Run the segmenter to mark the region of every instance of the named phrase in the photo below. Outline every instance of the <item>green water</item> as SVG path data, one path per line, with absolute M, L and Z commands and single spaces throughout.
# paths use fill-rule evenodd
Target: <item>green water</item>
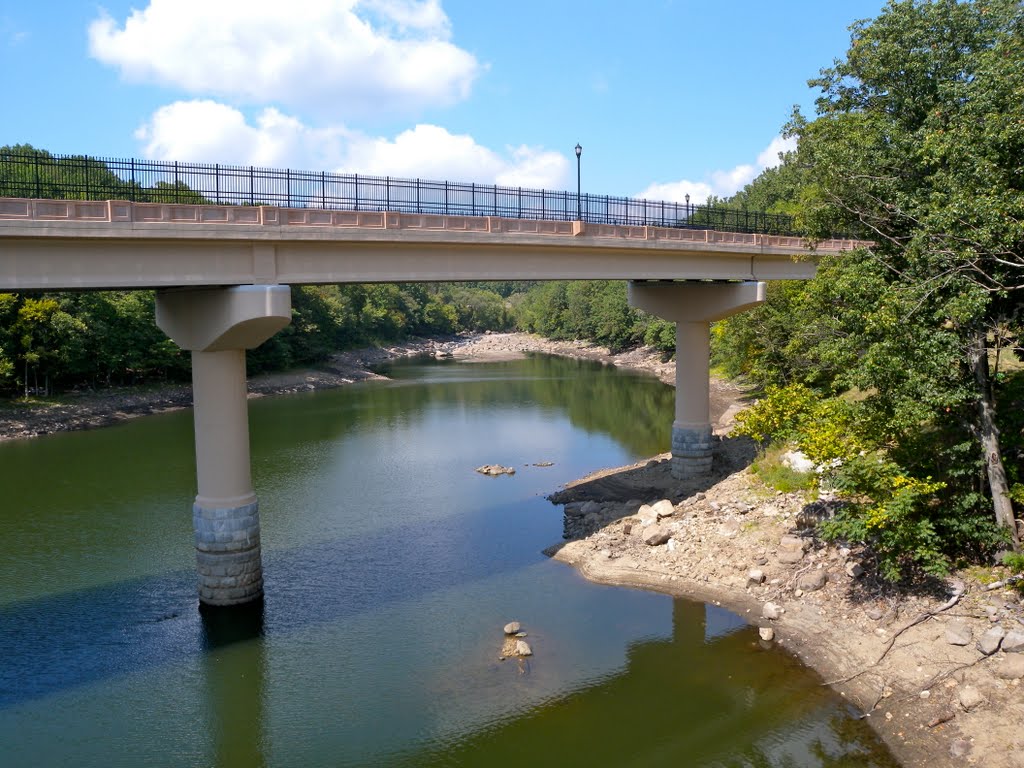
M 392 381 L 250 402 L 254 483 L 260 496 L 267 598 L 262 612 L 203 616 L 196 610 L 190 508 L 195 489 L 190 411 L 154 416 L 102 430 L 0 444 L 0 467 L 5 503 L 0 508 L 0 765 L 7 766 L 771 766 L 895 766 L 871 734 L 819 680 L 782 651 L 761 649 L 755 632 L 725 611 L 656 594 L 590 585 L 540 551 L 561 538 L 562 516 L 543 496 L 597 467 L 618 465 L 666 449 L 672 411 L 673 391 L 653 379 L 567 360 L 538 357 L 509 363 L 471 364 L 432 361 L 391 366 Z M 521 620 L 536 654 L 527 664 L 497 661 L 503 624 Z M 516 466 L 515 477 L 483 477 L 472 470 L 485 462 Z

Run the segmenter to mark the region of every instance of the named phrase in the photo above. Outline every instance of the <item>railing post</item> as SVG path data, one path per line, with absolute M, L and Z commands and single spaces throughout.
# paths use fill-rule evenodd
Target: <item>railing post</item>
M 134 202 L 136 198 L 136 179 L 135 164 L 135 160 L 133 157 L 131 160 L 131 197 L 130 199 Z
M 290 168 L 286 170 L 286 191 L 287 207 L 291 209 L 290 180 Z
M 517 218 L 522 219 L 522 187 L 520 186 L 517 190 Z
M 420 180 L 418 177 L 416 180 L 416 201 L 417 213 L 421 213 L 420 194 Z
M 174 202 L 177 203 L 179 202 L 179 192 L 178 190 L 179 184 L 178 161 L 174 161 Z
M 541 193 L 541 217 L 542 219 L 546 217 L 545 192 L 542 188 Z
M 326 201 L 326 175 L 324 171 L 321 171 L 321 207 L 323 210 L 327 210 Z
M 390 177 L 386 175 L 385 180 L 385 211 L 390 211 Z
M 449 195 L 449 183 L 446 179 L 444 186 L 444 207 L 443 209 L 444 215 L 448 215 Z
M 215 196 L 218 204 L 220 203 L 219 188 L 219 164 L 215 164 Z
M 358 174 L 354 174 L 354 210 L 359 211 L 359 189 Z
M 475 182 L 471 184 L 471 215 L 476 216 L 475 209 Z
M 497 217 L 497 187 L 496 183 L 493 187 L 493 200 L 492 215 Z
M 249 170 L 250 194 L 250 205 L 255 206 L 254 191 L 254 169 L 252 165 L 250 165 Z

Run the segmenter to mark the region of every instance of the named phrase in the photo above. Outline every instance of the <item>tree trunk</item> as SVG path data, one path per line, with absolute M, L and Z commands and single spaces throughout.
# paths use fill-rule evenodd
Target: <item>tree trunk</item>
M 997 524 L 1001 527 L 1007 528 L 1010 533 L 1014 549 L 1019 550 L 1020 542 L 1014 517 L 1007 478 L 999 444 L 999 433 L 995 421 L 995 411 L 989 374 L 988 353 L 986 333 L 983 329 L 972 333 L 969 340 L 968 358 L 975 382 L 977 394 L 979 435 L 984 456 L 991 495 Z

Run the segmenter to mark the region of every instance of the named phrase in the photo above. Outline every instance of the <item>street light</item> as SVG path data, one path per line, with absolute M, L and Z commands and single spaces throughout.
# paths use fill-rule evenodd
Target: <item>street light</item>
M 687 217 L 686 215 L 687 221 L 687 225 L 691 224 L 690 223 L 690 207 L 689 205 L 690 201 L 690 197 L 689 193 L 685 193 L 685 198 Z
M 578 142 L 575 148 L 575 152 L 577 159 L 577 220 L 582 220 L 581 191 L 581 159 L 582 147 Z

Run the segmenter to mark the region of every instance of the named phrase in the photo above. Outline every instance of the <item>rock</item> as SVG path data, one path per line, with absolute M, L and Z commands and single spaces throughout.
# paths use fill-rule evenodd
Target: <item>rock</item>
M 764 582 L 766 578 L 764 572 L 758 569 L 753 569 L 748 572 L 748 586 L 758 586 Z
M 878 621 L 882 619 L 884 612 L 877 608 L 870 608 L 865 611 L 866 616 L 873 621 Z
M 1015 680 L 1024 678 L 1024 655 L 1015 655 L 1005 657 L 1002 662 L 995 670 L 995 675 L 1000 678 L 1006 680 Z
M 505 635 L 515 635 L 521 631 L 521 623 L 517 621 L 513 621 L 506 624 L 503 629 Z
M 976 644 L 977 649 L 983 654 L 987 656 L 996 652 L 999 648 L 1005 634 L 1005 630 L 1000 626 L 994 626 L 984 633 L 979 639 Z
M 651 506 L 645 504 L 638 509 L 634 516 L 639 519 L 640 525 L 645 527 L 654 524 L 658 521 L 658 515 Z
M 782 455 L 781 460 L 782 464 L 796 472 L 806 473 L 814 471 L 815 465 L 806 455 L 799 451 L 788 451 Z
M 592 514 L 600 515 L 603 511 L 603 506 L 595 501 L 591 500 L 583 503 L 581 508 L 581 512 L 584 516 Z
M 824 587 L 827 582 L 827 573 L 823 570 L 813 570 L 802 574 L 796 579 L 796 587 L 806 592 L 815 591 Z
M 860 578 L 864 573 L 864 569 L 859 563 L 850 561 L 846 565 L 845 570 L 848 576 L 852 578 Z
M 972 751 L 972 746 L 970 742 L 962 738 L 955 738 L 951 744 L 950 749 L 950 754 L 952 757 L 959 758 L 967 756 Z
M 763 627 L 759 629 L 759 635 L 761 639 L 767 642 L 771 642 L 774 638 L 775 634 L 774 629 L 770 627 Z
M 737 536 L 741 529 L 741 525 L 738 520 L 730 518 L 722 522 L 718 529 L 719 535 L 728 538 Z
M 543 461 L 539 462 L 532 463 L 534 467 L 539 467 L 544 468 L 553 466 L 555 462 L 547 461 Z
M 1011 630 L 1002 640 L 1001 649 L 1006 653 L 1024 653 L 1024 631 L 1016 630 Z
M 803 558 L 804 553 L 802 549 L 781 548 L 776 555 L 777 560 L 781 563 L 786 564 L 794 564 L 800 562 Z
M 476 472 L 490 476 L 496 476 L 504 474 L 510 475 L 514 475 L 516 471 L 514 468 L 493 464 L 488 464 L 477 468 Z
M 529 644 L 525 640 L 519 639 L 515 643 L 515 655 L 522 657 L 533 656 L 533 651 Z
M 766 602 L 762 608 L 762 617 L 769 620 L 776 620 L 781 616 L 782 610 L 779 606 L 772 602 Z
M 656 520 L 662 518 L 674 515 L 674 508 L 672 502 L 667 499 L 662 499 L 654 504 L 651 508 L 657 517 Z
M 645 530 L 645 543 L 650 546 L 658 546 L 666 544 L 671 537 L 671 533 L 657 525 L 653 525 Z
M 970 685 L 967 685 L 960 689 L 958 697 L 960 706 L 966 711 L 969 712 L 985 703 L 986 699 L 980 691 L 975 687 Z
M 565 515 L 571 517 L 579 517 L 583 515 L 583 504 L 579 502 L 572 502 L 565 505 L 564 510 Z
M 768 558 L 764 556 L 759 556 L 753 559 L 754 564 L 759 566 L 766 565 L 768 561 Z
M 967 646 L 973 638 L 973 630 L 969 625 L 962 621 L 951 621 L 946 625 L 945 632 L 945 639 L 948 644 L 958 646 Z
M 802 537 L 790 534 L 786 534 L 780 538 L 779 547 L 783 549 L 790 549 L 797 548 L 803 551 L 805 551 L 810 548 L 812 542 Z

